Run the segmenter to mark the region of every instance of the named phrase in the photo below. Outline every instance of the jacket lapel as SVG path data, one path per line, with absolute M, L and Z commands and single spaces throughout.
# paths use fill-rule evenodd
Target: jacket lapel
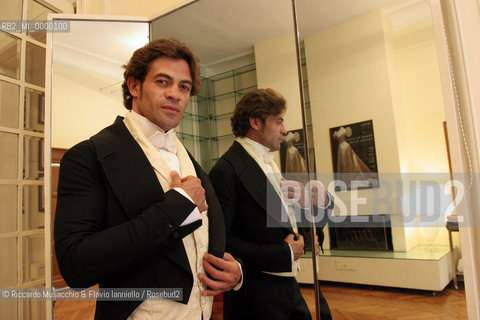
M 123 118 L 117 117 L 115 123 L 98 134 L 91 139 L 95 146 L 98 158 L 106 177 L 118 200 L 127 215 L 127 219 L 135 218 L 142 211 L 161 199 L 164 194 L 163 190 L 150 163 L 141 148 L 129 132 L 123 122 Z M 168 246 L 167 250 L 161 251 L 168 257 L 190 273 L 191 272 L 187 256 L 182 241 L 178 241 Z
M 148 160 L 139 146 L 129 132 L 123 122 L 123 118 L 117 117 L 115 123 L 111 126 L 105 129 L 91 139 L 95 146 L 98 160 L 101 164 L 107 178 L 118 200 L 127 214 L 128 218 L 134 218 L 146 207 L 159 200 L 164 193 Z
M 240 181 L 250 195 L 265 211 L 270 218 L 272 218 L 275 223 L 280 225 L 293 232 L 289 222 L 281 222 L 280 215 L 283 206 L 280 198 L 272 185 L 261 168 L 239 143 L 235 141 L 231 148 L 223 156 L 235 169 Z
M 189 155 L 194 165 L 197 176 L 202 182 L 202 186 L 205 190 L 206 196 L 206 201 L 208 205 L 209 240 L 208 251 L 209 253 L 218 257 L 222 258 L 225 250 L 225 229 L 223 216 L 220 204 L 209 178 L 200 166 L 190 154 Z

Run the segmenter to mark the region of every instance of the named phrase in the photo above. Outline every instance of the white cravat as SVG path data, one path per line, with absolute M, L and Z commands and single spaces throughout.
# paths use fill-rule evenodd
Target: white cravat
M 148 138 L 151 143 L 155 146 L 160 149 L 164 149 L 172 153 L 176 153 L 176 144 L 175 139 L 176 135 L 175 131 L 172 129 L 167 132 L 161 131 L 156 131 L 153 135 Z
M 137 128 L 144 134 L 148 141 L 152 143 L 160 152 L 163 158 L 173 172 L 174 171 L 181 173 L 179 159 L 176 153 L 176 135 L 173 129 L 165 132 L 146 118 L 133 111 L 130 114 L 135 120 L 137 124 Z M 196 207 L 187 218 L 182 222 L 181 226 L 187 225 L 202 218 L 198 209 Z M 178 192 L 188 199 L 193 202 L 190 196 L 181 188 L 173 188 Z
M 132 110 L 130 114 L 134 119 L 138 125 L 138 127 L 142 132 L 149 142 L 153 144 L 160 152 L 164 159 L 172 170 L 180 173 L 180 167 L 179 160 L 176 154 L 176 142 L 175 144 L 176 135 L 173 128 L 167 132 L 165 132 L 160 128 L 141 115 Z M 181 192 L 184 196 L 186 195 Z
M 275 153 L 273 152 L 265 152 L 264 154 L 263 152 L 263 157 L 262 157 L 264 161 L 264 163 L 270 165 L 271 161 L 273 161 L 274 157 L 275 157 Z M 253 139 L 252 141 L 254 142 Z

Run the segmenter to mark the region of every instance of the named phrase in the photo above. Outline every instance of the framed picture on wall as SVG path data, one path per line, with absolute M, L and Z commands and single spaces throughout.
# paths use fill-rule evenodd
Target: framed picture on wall
M 362 122 L 347 124 L 329 129 L 331 145 L 336 190 L 351 190 L 353 185 L 356 189 L 365 188 L 374 188 L 379 186 L 377 162 L 373 126 L 373 120 L 362 121 Z

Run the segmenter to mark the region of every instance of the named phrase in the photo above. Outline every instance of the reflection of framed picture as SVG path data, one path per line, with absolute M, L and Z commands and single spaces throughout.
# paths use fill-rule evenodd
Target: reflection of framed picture
M 306 171 L 305 150 L 304 133 L 303 129 L 298 129 L 289 131 L 284 138 L 284 140 L 281 145 L 280 152 L 281 171 L 283 172 L 286 179 L 300 181 L 305 183 L 307 179 Z M 313 157 L 309 158 L 313 160 Z
M 378 172 L 372 120 L 371 120 L 330 128 L 330 136 L 332 155 L 332 159 L 336 184 L 336 190 L 346 189 L 350 190 L 352 186 L 352 181 L 361 181 L 357 184 L 357 188 L 371 188 L 378 187 Z
M 39 95 L 38 104 L 38 123 L 40 124 L 44 124 L 45 122 L 45 95 L 46 94 L 42 93 Z
M 44 187 L 43 185 L 39 185 L 38 188 L 38 211 L 41 212 L 45 212 L 45 206 L 44 191 Z
M 43 172 L 44 170 L 44 142 L 43 138 L 40 138 L 39 142 L 38 140 L 38 168 L 39 172 Z
M 281 171 L 286 173 L 299 172 L 306 172 L 305 162 L 304 157 L 304 144 L 303 129 L 298 129 L 289 131 L 285 137 L 281 145 L 280 152 Z

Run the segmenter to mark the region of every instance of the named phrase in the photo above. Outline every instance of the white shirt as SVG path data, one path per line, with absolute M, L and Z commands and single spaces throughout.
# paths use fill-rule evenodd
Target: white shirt
M 145 136 L 160 152 L 162 156 L 173 171 L 180 173 L 180 165 L 179 160 L 176 153 L 168 151 L 167 149 L 157 147 L 162 139 L 166 139 L 165 135 L 170 135 L 175 136 L 174 128 L 166 132 L 146 118 L 136 112 L 132 110 L 131 113 L 135 118 L 138 125 L 139 123 L 138 129 L 142 131 Z M 181 226 L 187 225 L 197 220 L 201 219 L 200 213 L 197 207 L 195 208 L 186 219 L 182 222 Z M 181 188 L 178 187 L 174 189 L 188 199 L 193 203 L 193 201 L 189 195 Z

